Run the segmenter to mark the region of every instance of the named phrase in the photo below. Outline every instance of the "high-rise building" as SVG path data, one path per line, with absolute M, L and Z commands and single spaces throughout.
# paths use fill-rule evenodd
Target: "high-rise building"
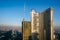
M 43 12 L 44 14 L 44 33 L 46 38 L 44 39 L 49 40 L 53 40 L 54 36 L 54 27 L 53 14 L 53 8 L 49 8 Z
M 23 40 L 29 40 L 29 36 L 32 35 L 32 39 L 35 40 L 34 37 L 36 38 L 35 35 L 36 32 L 38 34 L 37 38 L 38 36 L 38 40 L 54 40 L 54 27 L 53 14 L 53 8 L 48 8 L 48 9 L 42 12 L 38 13 L 34 10 L 31 11 L 31 22 L 29 21 L 23 21 L 22 24 L 22 28 L 23 36 Z
M 31 22 L 29 21 L 23 21 L 22 24 L 22 30 L 23 36 L 23 40 L 29 40 L 29 36 L 31 35 Z
M 39 40 L 53 40 L 53 38 L 54 32 L 53 34 L 54 30 L 54 26 L 52 25 L 54 25 L 53 20 L 53 9 L 52 8 L 48 8 L 48 9 L 40 13 L 38 13 L 33 10 L 32 9 L 31 16 L 31 33 L 37 32 L 39 35 L 38 34 Z
M 33 10 L 32 9 L 31 16 L 31 31 L 32 33 L 37 32 L 38 33 L 39 32 L 38 27 L 39 29 L 39 22 L 38 13 L 37 13 Z

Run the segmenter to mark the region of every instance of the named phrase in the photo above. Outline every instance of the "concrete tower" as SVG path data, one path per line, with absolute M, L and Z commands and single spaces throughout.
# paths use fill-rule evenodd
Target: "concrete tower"
M 32 10 L 31 15 L 31 32 L 33 33 L 37 32 L 38 33 L 39 32 L 38 27 L 39 29 L 38 25 L 39 27 L 39 22 L 37 21 L 39 21 L 38 17 L 38 13 L 35 12 L 35 10 Z
M 54 32 L 53 34 L 54 30 L 54 26 L 53 15 L 53 9 L 52 8 L 48 8 L 48 9 L 38 14 L 39 13 L 37 13 L 33 10 L 32 9 L 31 16 L 31 33 L 34 33 L 35 32 L 39 34 L 39 40 L 53 40 L 53 38 Z

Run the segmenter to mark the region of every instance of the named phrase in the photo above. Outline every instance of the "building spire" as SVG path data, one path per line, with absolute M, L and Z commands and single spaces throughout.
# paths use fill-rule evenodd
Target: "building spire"
M 24 13 L 25 15 L 26 7 L 26 2 L 24 0 Z
M 25 17 L 26 13 L 25 15 L 26 9 L 26 4 L 25 0 L 24 1 L 24 15 L 23 20 L 25 20 Z
M 25 0 L 24 1 L 24 14 L 22 15 L 24 15 L 22 20 L 25 21 L 25 16 L 26 8 L 26 4 Z

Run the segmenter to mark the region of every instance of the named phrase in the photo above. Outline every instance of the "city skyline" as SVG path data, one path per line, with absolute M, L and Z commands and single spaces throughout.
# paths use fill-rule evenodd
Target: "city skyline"
M 60 4 L 59 0 L 45 0 L 47 1 L 41 0 L 36 1 L 38 0 L 0 0 L 0 26 L 1 24 L 6 25 L 14 25 L 21 26 L 22 19 L 25 18 L 26 18 L 26 20 L 30 21 L 30 15 L 31 9 L 33 9 L 37 11 L 38 12 L 44 11 L 45 10 L 50 7 L 53 7 L 54 9 L 54 25 L 56 26 L 60 26 L 59 23 L 60 25 L 59 19 L 60 21 L 59 16 L 60 18 L 59 14 L 60 16 L 60 10 L 59 12 L 60 8 L 60 7 L 59 3 Z M 24 2 L 25 4 L 25 9 L 24 7 Z M 24 11 L 25 10 L 25 13 Z
M 31 21 L 25 21 L 24 20 L 22 21 L 22 33 L 23 33 L 23 40 L 29 40 L 31 37 L 30 36 L 32 36 L 32 39 L 31 40 L 54 40 L 55 38 L 54 38 L 54 18 L 53 17 L 54 17 L 54 13 L 53 14 L 54 11 L 53 8 L 48 8 L 48 9 L 46 9 L 45 11 L 42 11 L 42 12 L 38 13 L 35 10 L 31 10 L 31 18 L 30 19 L 31 19 Z M 35 36 L 34 36 L 35 33 Z M 36 35 L 37 34 L 37 36 Z M 35 36 L 36 36 L 36 37 Z M 30 37 L 30 38 L 29 37 Z M 35 37 L 35 38 L 34 38 Z M 36 38 L 37 37 L 37 38 Z

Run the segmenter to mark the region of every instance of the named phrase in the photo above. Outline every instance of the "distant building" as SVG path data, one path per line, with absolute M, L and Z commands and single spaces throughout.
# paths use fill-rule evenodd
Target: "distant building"
M 23 40 L 29 40 L 29 36 L 31 35 L 31 22 L 29 21 L 23 21 L 22 24 L 22 30 L 23 36 Z

